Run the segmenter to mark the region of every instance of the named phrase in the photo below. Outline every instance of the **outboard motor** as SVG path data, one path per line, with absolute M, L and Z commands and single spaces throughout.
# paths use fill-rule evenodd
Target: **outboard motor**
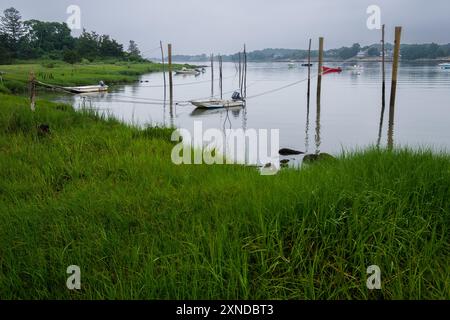
M 239 100 L 243 101 L 243 100 L 239 92 L 235 91 L 232 96 L 232 100 Z
M 105 85 L 104 81 L 100 81 L 99 84 L 101 87 L 104 87 Z

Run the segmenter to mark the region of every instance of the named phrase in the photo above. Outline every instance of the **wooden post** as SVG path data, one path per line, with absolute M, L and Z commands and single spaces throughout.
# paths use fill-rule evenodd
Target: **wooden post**
M 311 76 L 311 51 L 312 39 L 309 39 L 308 59 L 308 86 L 307 90 L 308 104 L 308 109 L 309 107 L 310 94 Z
M 30 72 L 29 83 L 30 102 L 30 106 L 32 111 L 34 112 L 35 110 L 36 89 L 36 80 L 34 72 Z
M 393 142 L 394 124 L 395 110 L 396 92 L 397 86 L 398 68 L 400 52 L 400 47 L 402 27 L 395 27 L 395 42 L 393 62 L 392 77 L 391 93 L 390 100 L 389 119 L 388 140 L 388 148 L 391 149 L 393 148 Z
M 222 57 L 220 54 L 218 58 L 219 60 L 219 78 L 220 96 L 222 100 L 223 98 L 223 76 L 222 61 Z
M 385 64 L 385 26 L 383 23 L 382 28 L 382 42 L 381 40 L 382 46 L 382 101 L 383 107 L 385 104 L 385 83 L 386 79 Z
M 214 97 L 214 56 L 215 55 L 211 54 L 211 97 Z
M 162 60 L 163 75 L 164 87 L 164 100 L 166 100 L 166 90 L 167 92 L 166 83 L 165 65 L 165 63 L 164 54 L 162 41 L 160 41 L 161 54 Z
M 318 67 L 318 74 L 317 93 L 317 99 L 319 106 L 320 104 L 321 91 L 321 87 L 323 68 L 323 57 L 324 43 L 324 39 L 325 38 L 321 37 L 319 39 L 319 48 Z
M 242 75 L 242 60 L 241 53 L 240 51 L 238 55 L 239 59 L 239 66 L 238 70 L 239 74 L 239 88 L 241 96 L 242 96 L 242 77 L 241 79 Z
M 169 77 L 169 81 L 170 99 L 170 109 L 171 115 L 173 118 L 173 83 L 172 64 L 172 44 L 168 44 L 168 63 Z
M 244 98 L 248 97 L 247 96 L 247 55 L 246 46 L 244 43 L 244 79 L 243 83 L 244 89 Z

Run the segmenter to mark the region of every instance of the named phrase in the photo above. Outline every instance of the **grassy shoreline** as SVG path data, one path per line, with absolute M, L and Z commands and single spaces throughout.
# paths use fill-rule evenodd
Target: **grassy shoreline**
M 449 299 L 450 272 L 449 268 L 450 174 L 450 155 L 424 151 L 396 150 L 370 150 L 341 156 L 338 161 L 324 162 L 298 170 L 285 170 L 272 177 L 260 176 L 255 169 L 241 166 L 176 166 L 169 160 L 173 145 L 169 140 L 170 130 L 154 128 L 140 130 L 86 111 L 76 111 L 69 106 L 39 100 L 36 113 L 31 113 L 26 98 L 0 94 L 0 247 L 0 299 L 342 299 Z M 66 287 L 68 265 L 80 265 L 82 274 L 82 291 L 70 292 Z M 369 291 L 366 287 L 367 267 L 374 264 L 380 266 L 382 273 L 382 290 Z M 39 133 L 39 124 L 49 124 L 51 134 Z
M 3 84 L 0 82 L 0 93 L 7 93 L 22 94 L 27 92 L 28 88 L 28 81 L 30 72 L 34 72 L 37 80 L 53 85 L 68 86 L 87 85 L 98 84 L 102 79 L 109 85 L 130 83 L 138 80 L 140 76 L 147 73 L 164 71 L 162 64 L 156 63 L 133 63 L 117 61 L 118 62 L 101 62 L 71 65 L 60 61 L 33 61 L 33 62 L 10 65 L 0 65 L 0 72 L 6 72 L 3 76 Z M 182 65 L 176 64 L 172 66 L 174 70 L 180 69 Z

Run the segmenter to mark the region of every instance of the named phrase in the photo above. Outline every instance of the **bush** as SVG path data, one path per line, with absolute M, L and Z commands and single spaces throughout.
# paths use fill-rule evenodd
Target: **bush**
M 82 61 L 80 54 L 76 51 L 74 50 L 66 50 L 63 55 L 63 61 L 64 61 L 70 64 L 74 64 Z

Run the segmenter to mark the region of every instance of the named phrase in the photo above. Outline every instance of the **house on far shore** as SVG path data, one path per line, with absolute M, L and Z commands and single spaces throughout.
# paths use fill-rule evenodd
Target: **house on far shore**
M 368 50 L 361 50 L 358 52 L 356 57 L 359 58 L 365 58 L 369 56 L 368 51 Z

